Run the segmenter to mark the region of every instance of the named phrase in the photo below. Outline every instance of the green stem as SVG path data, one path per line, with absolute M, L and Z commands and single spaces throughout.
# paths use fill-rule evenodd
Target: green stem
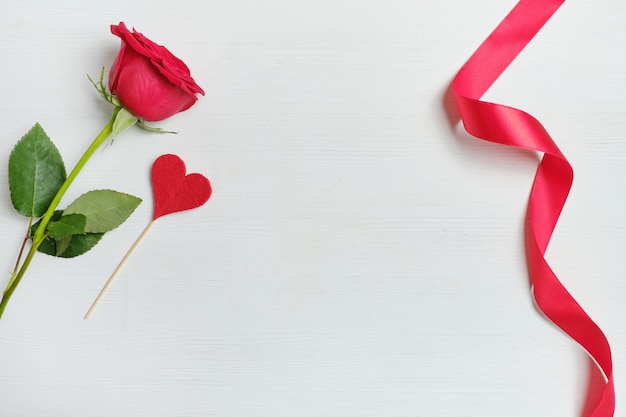
M 96 137 L 81 157 L 76 165 L 57 192 L 42 219 L 33 237 L 33 241 L 29 251 L 24 260 L 17 274 L 5 291 L 0 302 L 0 319 L 5 310 L 7 304 L 24 275 L 29 266 L 36 251 L 45 238 L 45 232 L 48 224 L 62 198 L 79 173 L 93 154 L 104 142 L 111 134 L 116 117 L 121 108 L 116 107 L 110 120 L 100 133 Z

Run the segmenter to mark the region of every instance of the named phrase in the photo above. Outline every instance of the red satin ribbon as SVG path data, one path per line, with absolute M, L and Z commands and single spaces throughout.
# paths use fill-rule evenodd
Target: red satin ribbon
M 588 352 L 604 375 L 604 379 L 589 387 L 589 399 L 592 392 L 602 392 L 584 413 L 591 417 L 613 417 L 615 405 L 611 352 L 607 339 L 603 333 L 560 282 L 546 261 L 544 255 L 573 181 L 573 172 L 569 163 L 539 121 L 521 110 L 480 100 L 483 95 L 562 4 L 566 0 L 521 0 L 468 60 L 457 75 L 452 84 L 464 126 L 469 133 L 481 139 L 506 145 L 538 151 L 544 154 L 538 167 L 529 198 L 527 213 L 527 252 L 529 272 L 534 298 L 542 313 L 584 348 Z

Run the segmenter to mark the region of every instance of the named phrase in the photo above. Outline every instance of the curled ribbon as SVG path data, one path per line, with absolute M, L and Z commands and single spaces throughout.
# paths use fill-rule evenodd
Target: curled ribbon
M 542 313 L 587 351 L 605 378 L 590 385 L 588 399 L 594 391 L 600 393 L 583 412 L 590 417 L 612 417 L 614 412 L 615 400 L 611 353 L 609 344 L 604 334 L 561 283 L 546 261 L 544 255 L 572 184 L 573 172 L 571 166 L 540 122 L 532 116 L 519 109 L 479 100 L 490 87 L 564 2 L 566 0 L 521 0 L 471 56 L 454 79 L 452 87 L 465 129 L 472 135 L 484 140 L 543 153 L 530 193 L 527 211 L 527 222 L 528 230 L 526 248 L 531 287 L 536 304 Z

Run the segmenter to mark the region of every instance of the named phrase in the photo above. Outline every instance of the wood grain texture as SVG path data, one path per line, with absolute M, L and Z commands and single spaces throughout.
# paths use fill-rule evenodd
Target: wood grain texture
M 0 323 L 0 414 L 14 417 L 187 416 L 251 417 L 555 416 L 579 416 L 589 369 L 585 354 L 535 312 L 528 290 L 522 239 L 524 208 L 538 157 L 474 140 L 457 125 L 445 89 L 459 67 L 515 2 L 303 0 L 239 1 L 108 1 L 106 6 L 71 0 L 50 3 L 27 0 L 4 7 L 0 19 L 0 47 L 4 61 L 0 83 L 0 160 L 6 160 L 14 142 L 38 120 L 71 166 L 110 114 L 84 76 L 97 73 L 114 59 L 119 41 L 108 32 L 109 25 L 123 20 L 184 59 L 208 95 L 189 111 L 162 123 L 163 128 L 180 131 L 178 136 L 156 136 L 134 129 L 94 156 L 66 197 L 68 201 L 90 189 L 106 187 L 141 196 L 145 201 L 125 225 L 105 237 L 92 252 L 70 261 L 38 256 Z M 626 267 L 623 263 L 626 157 L 623 89 L 626 85 L 625 4 L 567 2 L 486 97 L 527 110 L 541 120 L 574 166 L 576 180 L 547 256 L 558 275 L 607 334 L 614 350 L 619 415 L 626 392 L 619 382 L 624 378 Z M 152 161 L 164 152 L 181 155 L 190 171 L 203 172 L 212 182 L 215 194 L 203 208 L 166 217 L 154 226 L 88 323 L 81 318 L 110 273 L 151 217 L 149 171 Z M 0 264 L 9 271 L 26 225 L 12 210 L 7 190 L 0 192 Z M 6 170 L 0 170 L 0 184 L 6 183 Z

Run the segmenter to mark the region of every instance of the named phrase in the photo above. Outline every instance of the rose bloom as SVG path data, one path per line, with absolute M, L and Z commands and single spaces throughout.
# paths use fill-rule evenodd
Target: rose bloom
M 111 32 L 122 39 L 120 51 L 113 64 L 109 76 L 109 87 L 112 94 L 116 96 L 123 106 L 140 119 L 151 121 L 157 121 L 162 120 L 191 107 L 197 100 L 196 94 L 204 95 L 204 91 L 193 79 L 187 66 L 164 47 L 155 43 L 133 29 L 132 33 L 121 21 L 119 25 L 111 25 Z

